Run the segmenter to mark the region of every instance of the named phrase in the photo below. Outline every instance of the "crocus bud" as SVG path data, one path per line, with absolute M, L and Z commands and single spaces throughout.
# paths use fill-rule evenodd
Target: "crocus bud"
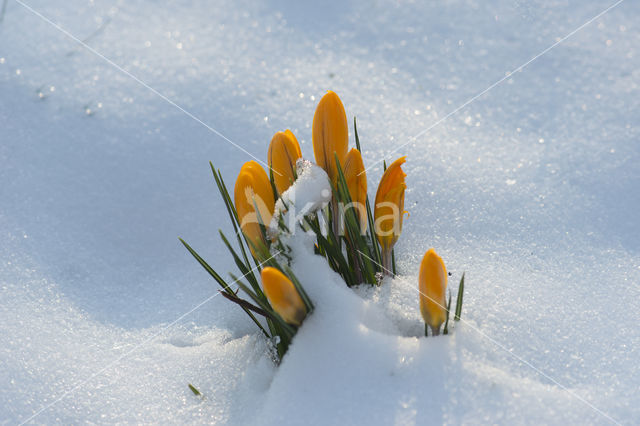
M 447 283 L 447 271 L 442 259 L 432 247 L 425 254 L 421 263 L 419 277 L 420 307 L 421 313 L 426 325 L 432 329 L 434 335 L 439 335 L 441 326 L 446 318 L 446 304 L 445 295 Z
M 325 170 L 333 183 L 337 181 L 337 168 L 335 162 L 335 155 L 337 155 L 339 161 L 343 165 L 348 148 L 348 127 L 346 115 L 342 102 L 336 93 L 328 91 L 321 99 L 316 109 L 313 120 L 312 133 L 314 156 L 317 164 Z
M 272 307 L 282 318 L 285 322 L 296 326 L 300 326 L 306 315 L 307 311 L 303 301 L 291 280 L 285 276 L 282 272 L 275 268 L 271 267 L 266 267 L 262 269 L 261 276 L 264 292 Z
M 296 163 L 297 159 L 301 158 L 301 153 L 299 145 L 296 138 L 289 129 L 284 132 L 277 132 L 273 137 L 269 146 L 268 153 L 268 162 L 269 166 L 273 171 L 273 177 L 278 193 L 281 194 L 288 189 L 295 179 L 296 173 Z
M 256 254 L 253 246 L 259 247 L 266 244 L 260 226 L 260 222 L 266 226 L 270 224 L 274 210 L 275 204 L 272 187 L 269 178 L 261 165 L 254 161 L 249 161 L 242 166 L 234 187 L 234 202 L 240 224 L 242 231 L 246 237 L 251 242 L 250 247 L 253 254 Z
M 366 210 L 367 188 L 367 183 L 365 169 L 360 151 L 354 148 L 349 151 L 344 162 L 344 175 L 353 206 L 356 210 L 359 221 L 361 232 L 365 232 L 367 225 L 367 214 Z
M 299 159 L 302 156 L 300 147 L 296 137 L 290 129 L 286 129 L 284 133 L 288 136 L 294 141 L 298 156 Z
M 391 275 L 391 252 L 393 247 L 402 231 L 402 224 L 404 213 L 404 193 L 406 188 L 405 179 L 406 175 L 400 167 L 406 161 L 406 157 L 401 157 L 395 161 L 387 168 L 382 177 L 376 194 L 374 210 L 375 224 L 375 232 L 378 240 L 381 246 L 381 250 L 383 265 L 386 274 Z

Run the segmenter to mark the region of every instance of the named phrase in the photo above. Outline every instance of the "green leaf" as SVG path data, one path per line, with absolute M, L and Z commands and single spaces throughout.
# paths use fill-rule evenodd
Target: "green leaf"
M 182 243 L 192 255 L 200 264 L 218 283 L 228 294 L 235 294 L 234 292 L 223 278 L 201 257 L 183 240 L 181 238 L 179 239 Z M 246 308 L 242 307 L 242 308 L 247 314 L 256 324 L 263 332 L 267 337 L 271 337 L 269 335 L 252 313 Z
M 463 271 L 463 274 L 461 278 L 458 290 L 456 305 L 454 320 L 459 321 L 461 317 L 462 307 L 463 302 L 464 284 L 465 278 L 465 274 Z
M 446 311 L 446 317 L 443 333 L 445 335 L 449 334 L 448 333 L 448 326 L 450 314 L 451 300 L 451 293 L 449 290 L 448 304 L 447 302 Z
M 361 277 L 366 282 L 370 284 L 376 284 L 376 279 L 375 275 L 379 268 L 371 261 L 371 256 L 367 256 L 363 257 L 362 254 L 372 255 L 371 250 L 368 244 L 366 236 L 362 234 L 357 213 L 352 207 L 343 212 L 344 225 L 347 243 L 350 247 L 351 257 L 354 261 L 355 275 Z M 336 154 L 334 154 L 338 172 L 337 187 L 334 193 L 338 202 L 344 206 L 350 206 L 352 202 L 345 176 Z
M 373 253 L 375 257 L 375 260 L 378 266 L 377 271 L 382 273 L 382 268 L 381 266 L 382 262 L 381 253 L 381 249 L 378 241 L 375 234 L 375 228 L 374 217 L 372 211 L 368 195 L 366 201 L 367 215 L 369 224 L 368 229 L 373 249 Z
M 319 221 L 308 221 L 307 223 L 316 235 L 318 246 L 325 253 L 331 267 L 342 276 L 349 287 L 356 284 L 355 276 L 353 274 L 353 270 L 349 268 L 348 263 L 335 240 L 335 236 L 332 232 L 328 232 L 326 236 L 323 235 L 320 226 Z
M 392 271 L 394 276 L 396 276 L 396 266 L 395 253 L 395 249 L 392 249 L 391 256 L 392 254 Z
M 237 239 L 244 259 L 246 264 L 250 264 L 248 258 L 243 242 L 243 239 L 248 248 L 250 248 L 248 240 L 244 235 L 240 229 L 240 223 L 235 206 L 230 196 L 221 174 L 219 170 L 216 171 L 212 163 L 210 161 L 210 165 L 220 193 L 222 197 L 230 217 L 234 230 Z M 259 268 L 259 262 L 254 258 L 254 264 Z
M 375 260 L 374 266 L 375 272 L 383 272 L 380 266 L 382 262 L 381 257 L 380 248 L 376 237 L 375 236 L 375 229 L 374 218 L 372 213 L 371 206 L 368 195 L 368 193 L 366 199 L 366 204 L 368 227 L 366 234 L 369 238 L 371 245 L 372 251 L 370 251 L 373 256 Z M 356 145 L 357 149 L 362 153 L 359 137 L 357 129 L 356 117 L 354 117 L 354 130 Z
M 361 149 L 358 132 L 357 129 L 356 117 L 354 115 L 354 130 L 356 146 L 358 150 L 358 151 L 362 152 Z
M 275 184 L 275 179 L 273 173 L 273 168 L 269 166 L 269 178 L 274 198 L 276 200 L 281 197 L 280 196 L 280 195 Z
M 181 242 L 187 249 L 191 254 L 200 264 L 219 284 L 224 290 L 228 291 L 232 291 L 229 286 L 223 278 L 201 257 L 186 243 L 183 239 L 179 238 Z
M 201 397 L 203 396 L 199 390 L 195 388 L 192 384 L 188 384 L 189 389 L 193 392 L 195 396 Z
M 258 294 L 263 295 L 258 281 L 253 272 L 253 269 L 250 264 L 245 264 L 235 251 L 224 234 L 220 229 L 219 233 L 224 243 L 228 249 L 232 256 L 237 266 L 241 273 L 249 282 L 254 289 Z

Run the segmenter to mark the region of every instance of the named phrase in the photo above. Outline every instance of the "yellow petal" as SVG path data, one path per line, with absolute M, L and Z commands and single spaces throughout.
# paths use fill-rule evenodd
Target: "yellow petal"
M 421 263 L 419 277 L 420 305 L 421 314 L 426 324 L 430 326 L 435 334 L 439 334 L 440 327 L 446 318 L 446 302 L 445 297 L 447 282 L 447 271 L 442 259 L 432 247 L 425 254 Z
M 404 213 L 404 193 L 406 188 L 405 179 L 406 175 L 401 168 L 402 164 L 406 161 L 406 157 L 401 157 L 395 161 L 387 168 L 382 177 L 377 190 L 374 209 L 375 225 L 376 227 L 375 232 L 383 250 L 390 250 L 397 240 L 402 230 L 402 225 Z
M 277 132 L 273 137 L 269 146 L 268 153 L 268 162 L 269 166 L 273 171 L 274 182 L 279 194 L 281 194 L 288 189 L 295 179 L 296 173 L 296 160 L 301 157 L 300 150 L 297 140 L 291 131 L 288 130 L 284 132 Z
M 337 154 L 338 159 L 343 165 L 348 149 L 348 127 L 346 115 L 343 104 L 337 94 L 329 90 L 321 99 L 316 109 L 313 120 L 312 133 L 314 156 L 317 164 L 326 171 L 331 181 L 335 183 L 337 178 L 337 170 L 334 153 Z
M 295 145 L 297 149 L 297 156 L 298 158 L 302 157 L 300 146 L 297 140 L 297 139 L 291 130 L 287 129 L 286 129 L 284 133 L 288 135 L 295 143 Z
M 261 276 L 264 292 L 272 307 L 282 318 L 286 322 L 296 326 L 300 326 L 307 313 L 305 305 L 291 280 L 285 276 L 282 272 L 275 268 L 271 267 L 266 267 L 261 271 Z
M 245 236 L 255 245 L 259 246 L 265 244 L 260 227 L 260 221 L 268 227 L 274 210 L 275 203 L 270 180 L 261 165 L 254 161 L 249 161 L 242 166 L 234 187 L 234 202 L 242 230 Z M 255 254 L 253 247 L 250 247 L 253 253 Z M 258 209 L 256 213 L 256 205 Z
M 357 212 L 361 229 L 361 233 L 365 231 L 367 226 L 366 200 L 367 196 L 367 185 L 366 174 L 361 154 L 357 149 L 353 148 L 348 153 L 345 159 L 343 171 L 353 206 Z

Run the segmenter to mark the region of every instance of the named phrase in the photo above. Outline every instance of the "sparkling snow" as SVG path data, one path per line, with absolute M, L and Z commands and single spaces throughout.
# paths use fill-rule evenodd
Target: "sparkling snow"
M 615 2 L 586 1 L 411 2 L 332 1 L 313 3 L 270 1 L 169 2 L 109 0 L 8 0 L 0 21 L 0 415 L 1 424 L 151 423 L 310 424 L 579 424 L 640 424 L 640 220 L 640 3 L 626 0 L 566 39 L 561 40 Z M 357 115 L 371 197 L 383 170 L 381 161 L 407 155 L 406 219 L 396 252 L 400 276 L 378 288 L 346 289 L 302 238 L 294 268 L 316 302 L 316 311 L 305 322 L 280 367 L 272 365 L 267 344 L 244 313 L 218 295 L 216 285 L 177 241 L 180 235 L 221 273 L 236 269 L 217 232 L 233 233 L 207 164 L 211 159 L 231 188 L 241 164 L 255 157 L 264 162 L 271 135 L 288 127 L 296 134 L 306 158 L 312 158 L 311 123 L 317 101 L 329 88 L 341 95 L 350 122 Z M 419 260 L 428 248 L 435 247 L 447 264 L 453 291 L 463 271 L 468 274 L 463 317 L 451 336 L 421 338 L 416 283 Z M 83 48 L 42 17 L 51 21 L 105 57 Z M 205 398 L 193 396 L 186 384 L 196 385 Z M 558 40 L 556 47 L 519 69 Z

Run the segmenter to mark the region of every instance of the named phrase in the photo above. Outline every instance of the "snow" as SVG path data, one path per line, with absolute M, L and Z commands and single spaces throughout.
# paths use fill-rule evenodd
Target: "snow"
M 276 201 L 275 210 L 269 227 L 271 231 L 276 234 L 279 232 L 278 222 L 281 220 L 291 232 L 292 230 L 295 234 L 296 224 L 303 220 L 306 216 L 314 213 L 326 206 L 331 200 L 332 193 L 331 186 L 327 173 L 320 167 L 308 160 L 300 159 L 296 162 L 297 178 L 294 184 L 281 194 L 280 198 Z
M 639 3 L 625 0 L 487 92 L 483 91 L 613 4 L 591 1 L 402 2 L 328 1 L 316 5 L 272 0 L 264 4 L 245 1 L 194 2 L 182 0 L 162 6 L 152 1 L 31 0 L 25 3 L 108 58 L 113 64 L 85 49 L 15 0 L 9 0 L 0 25 L 0 414 L 0 423 L 207 423 L 254 424 L 297 423 L 502 424 L 639 423 L 640 276 L 640 191 Z M 350 120 L 356 114 L 371 192 L 382 174 L 381 160 L 407 155 L 406 219 L 396 249 L 400 276 L 378 288 L 346 289 L 301 239 L 294 269 L 313 298 L 317 309 L 306 319 L 281 365 L 273 366 L 266 343 L 244 313 L 218 295 L 216 285 L 179 244 L 180 235 L 221 273 L 235 268 L 216 231 L 232 232 L 206 162 L 212 160 L 230 186 L 249 153 L 263 161 L 274 132 L 290 128 L 300 141 L 304 158 L 312 158 L 311 123 L 316 102 L 329 88 L 340 94 Z M 463 319 L 450 336 L 422 339 L 416 289 L 419 260 L 431 246 L 445 259 L 453 289 L 464 270 L 467 278 Z M 196 385 L 205 399 L 192 395 L 186 384 Z M 482 92 L 480 96 L 453 115 L 447 115 Z M 245 150 L 238 149 L 202 122 Z

